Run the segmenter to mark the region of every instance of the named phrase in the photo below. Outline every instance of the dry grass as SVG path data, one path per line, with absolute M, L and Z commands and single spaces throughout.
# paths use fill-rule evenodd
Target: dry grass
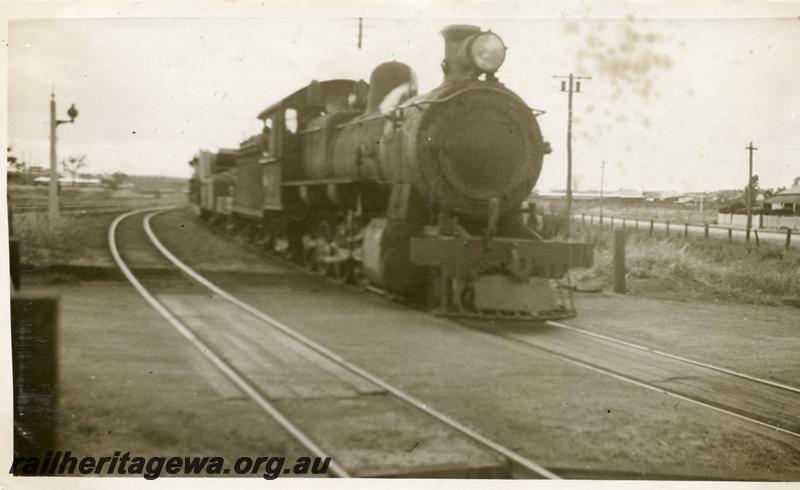
M 800 307 L 800 251 L 794 249 L 786 251 L 780 246 L 763 244 L 757 249 L 742 242 L 730 243 L 724 240 L 657 236 L 649 237 L 646 232 L 638 233 L 629 231 L 626 242 L 626 278 L 630 292 L 651 295 L 666 295 L 685 299 L 698 298 L 753 304 L 791 304 Z M 596 242 L 595 265 L 589 273 L 609 287 L 613 282 L 612 237 L 611 230 L 579 230 L 582 238 Z
M 106 236 L 108 225 L 116 214 L 103 214 L 79 216 L 63 216 L 51 227 L 46 213 L 18 213 L 13 216 L 14 235 L 20 242 L 22 263 L 31 266 L 43 266 L 68 264 L 89 256 L 106 255 Z
M 74 246 L 80 231 L 76 218 L 63 217 L 51 227 L 46 213 L 27 213 L 14 215 L 14 234 L 20 241 L 22 263 L 28 264 L 42 265 L 61 261 L 75 253 Z

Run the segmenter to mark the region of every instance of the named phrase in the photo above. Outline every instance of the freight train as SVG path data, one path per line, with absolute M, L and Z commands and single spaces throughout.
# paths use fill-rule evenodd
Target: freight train
M 507 47 L 498 35 L 475 26 L 457 25 L 444 28 L 443 83 L 428 93 L 418 94 L 415 74 L 408 65 L 394 61 L 375 67 L 368 82 L 342 79 L 314 81 L 258 113 L 264 129 L 241 143 L 238 149 L 200 152 L 191 160 L 190 202 L 196 213 L 277 254 L 285 255 L 309 268 L 342 281 L 354 281 L 377 288 L 398 299 L 426 299 L 434 313 L 489 317 L 562 318 L 574 315 L 570 290 L 559 285 L 570 267 L 586 267 L 592 264 L 592 247 L 585 243 L 547 240 L 528 224 L 521 206 L 536 183 L 550 146 L 543 138 L 536 118 L 540 115 L 498 80 L 497 73 L 505 58 Z

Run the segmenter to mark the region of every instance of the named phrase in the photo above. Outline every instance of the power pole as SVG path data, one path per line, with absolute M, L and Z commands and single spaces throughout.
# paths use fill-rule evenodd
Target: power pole
M 602 224 L 603 216 L 603 209 L 604 187 L 604 171 L 606 163 L 603 159 L 601 166 L 601 175 L 600 198 L 600 221 Z
M 359 17 L 358 20 L 358 40 L 357 44 L 358 50 L 362 48 L 363 26 L 363 17 Z
M 753 184 L 752 180 L 753 174 L 753 151 L 759 148 L 754 147 L 752 141 L 746 148 L 749 152 L 749 165 L 748 184 L 746 190 L 747 223 L 746 224 L 746 241 L 750 242 L 750 237 L 752 222 L 752 207 L 751 202 L 753 198 Z
M 567 136 L 567 176 L 566 199 L 566 210 L 567 222 L 566 234 L 568 238 L 571 232 L 572 208 L 572 124 L 573 102 L 573 93 L 580 93 L 581 84 L 581 80 L 588 80 L 592 77 L 586 77 L 576 76 L 571 73 L 567 76 L 554 76 L 553 78 L 562 79 L 561 84 L 561 91 L 568 93 L 568 113 Z

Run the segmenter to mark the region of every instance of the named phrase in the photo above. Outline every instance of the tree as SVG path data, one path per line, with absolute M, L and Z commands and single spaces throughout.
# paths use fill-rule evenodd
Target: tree
M 759 184 L 759 179 L 758 175 L 753 175 L 750 182 L 749 187 L 750 191 L 748 195 L 748 187 L 745 188 L 745 196 L 749 196 L 749 200 L 752 207 L 756 204 L 756 197 L 760 191 Z M 745 197 L 745 203 L 747 203 L 747 197 Z
M 11 154 L 12 150 L 13 150 L 11 146 L 7 146 L 7 160 L 8 170 L 13 169 L 19 171 L 24 171 L 26 167 L 26 162 L 23 160 L 16 157 Z
M 80 169 L 86 165 L 86 155 L 80 155 L 76 156 L 71 156 L 64 160 L 62 160 L 62 166 L 64 173 L 70 174 L 74 185 L 76 177 Z
M 111 176 L 110 188 L 113 190 L 118 189 L 120 185 L 127 181 L 129 177 L 125 173 L 121 172 L 114 172 Z
M 777 188 L 764 190 L 763 193 L 765 199 L 772 197 L 778 193 L 786 189 L 787 188 L 782 186 Z
M 7 149 L 7 159 L 8 167 L 10 168 L 16 164 L 17 158 L 11 155 L 12 147 L 8 146 Z
M 800 185 L 800 176 L 796 177 L 795 177 L 792 184 L 792 187 L 796 187 L 796 186 Z

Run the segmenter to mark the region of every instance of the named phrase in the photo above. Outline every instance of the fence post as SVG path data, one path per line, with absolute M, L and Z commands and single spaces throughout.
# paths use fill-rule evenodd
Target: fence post
M 585 213 L 582 213 L 581 223 L 585 226 Z
M 590 225 L 593 225 L 594 223 L 594 215 L 590 215 Z
M 666 220 L 666 235 L 668 238 L 670 231 L 670 220 Z
M 790 250 L 791 242 L 792 230 L 791 228 L 787 228 L 786 233 L 786 237 L 785 246 L 786 250 Z
M 649 236 L 651 237 L 653 236 L 654 228 L 654 221 L 652 218 L 650 221 L 649 232 Z
M 622 220 L 622 229 L 625 230 L 626 226 L 626 218 L 623 217 Z
M 729 242 L 732 242 L 732 228 L 728 228 L 728 238 Z
M 756 248 L 759 248 L 759 242 L 758 229 L 753 229 L 754 233 Z
M 685 239 L 688 238 L 688 226 L 689 226 L 687 222 L 685 222 L 684 229 L 684 237 Z
M 611 216 L 611 228 L 614 229 L 614 216 Z
M 709 237 L 709 224 L 706 222 L 704 225 L 704 237 L 707 241 Z
M 635 231 L 639 232 L 639 226 L 638 219 L 635 219 Z
M 614 230 L 614 292 L 620 294 L 626 294 L 625 262 L 625 237 L 624 230 Z

